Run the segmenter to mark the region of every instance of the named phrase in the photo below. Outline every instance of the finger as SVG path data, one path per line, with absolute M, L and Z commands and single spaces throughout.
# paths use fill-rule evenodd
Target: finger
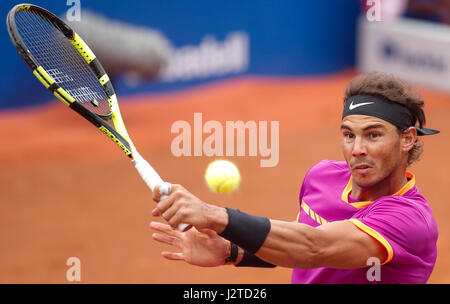
M 180 235 L 180 232 L 172 229 L 170 225 L 159 222 L 152 222 L 149 224 L 150 228 L 151 228 L 157 231 L 168 234 L 169 235 L 177 237 Z
M 183 253 L 166 252 L 163 252 L 161 253 L 163 257 L 169 260 L 184 260 L 184 256 Z
M 178 211 L 178 209 L 173 205 L 163 213 L 162 212 L 161 217 L 167 221 L 169 224 L 170 222 L 170 221 Z
M 174 228 L 176 228 L 182 223 L 187 224 L 191 224 L 187 221 L 186 220 L 186 216 L 185 212 L 182 211 L 184 210 L 177 209 L 175 214 L 174 214 L 169 218 L 167 218 L 167 221 L 170 226 Z
M 160 200 L 157 204 L 156 208 L 158 209 L 160 214 L 162 214 L 168 209 L 171 207 L 175 200 L 176 200 L 180 197 L 176 194 L 169 195 L 170 196 Z
M 153 190 L 152 194 L 152 198 L 155 202 L 159 202 L 160 200 L 160 196 L 159 185 L 156 185 L 154 189 Z
M 152 238 L 157 241 L 161 243 L 167 244 L 181 249 L 182 247 L 181 241 L 178 238 L 170 236 L 164 234 L 154 233 L 153 235 L 152 233 Z
M 153 209 L 151 213 L 152 213 L 152 215 L 156 217 L 160 217 L 167 222 L 168 222 L 169 219 L 170 221 L 171 213 L 166 211 L 166 213 L 165 214 L 161 214 L 160 210 L 158 208 L 154 208 L 156 209 Z
M 154 208 L 156 209 L 153 209 L 151 213 L 152 213 L 153 216 L 158 217 L 160 216 L 160 213 L 158 208 Z

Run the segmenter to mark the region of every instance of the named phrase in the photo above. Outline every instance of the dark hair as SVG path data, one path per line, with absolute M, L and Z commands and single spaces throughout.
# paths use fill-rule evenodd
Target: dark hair
M 418 124 L 420 128 L 425 125 L 426 121 L 423 109 L 424 105 L 424 101 L 419 92 L 413 90 L 408 84 L 392 75 L 376 72 L 360 75 L 351 80 L 345 89 L 344 103 L 350 97 L 355 95 L 364 94 L 375 95 L 403 105 L 410 110 L 414 117 L 414 124 Z M 423 143 L 418 138 L 412 148 L 408 153 L 408 166 L 418 160 L 423 151 Z M 400 132 L 404 130 L 399 130 Z

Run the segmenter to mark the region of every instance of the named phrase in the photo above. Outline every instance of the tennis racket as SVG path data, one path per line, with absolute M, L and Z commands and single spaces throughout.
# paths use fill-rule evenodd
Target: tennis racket
M 64 22 L 55 15 L 41 7 L 30 4 L 18 4 L 12 8 L 7 17 L 7 27 L 10 38 L 21 56 L 38 80 L 60 100 L 67 106 L 88 120 L 117 145 L 133 163 L 142 178 L 152 191 L 158 185 L 162 200 L 171 192 L 171 184 L 165 182 L 152 167 L 138 152 L 129 136 L 122 118 L 114 88 L 107 74 L 98 59 L 81 37 Z M 178 230 L 185 231 L 191 227 L 185 224 L 179 224 Z

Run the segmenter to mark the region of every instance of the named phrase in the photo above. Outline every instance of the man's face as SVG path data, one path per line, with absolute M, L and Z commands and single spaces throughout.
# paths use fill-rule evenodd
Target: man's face
M 369 188 L 375 186 L 390 177 L 402 167 L 402 152 L 400 142 L 400 136 L 395 126 L 383 120 L 374 117 L 362 115 L 349 115 L 342 120 L 341 129 L 341 143 L 344 157 L 351 171 L 353 178 L 353 182 L 361 188 Z

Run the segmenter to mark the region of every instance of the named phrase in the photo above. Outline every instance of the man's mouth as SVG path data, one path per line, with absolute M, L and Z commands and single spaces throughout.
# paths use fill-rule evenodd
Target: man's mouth
M 369 168 L 372 166 L 365 164 L 360 164 L 355 166 L 354 165 L 354 169 L 364 169 Z
M 363 164 L 354 165 L 353 168 L 353 170 L 362 174 L 367 173 L 372 167 L 371 165 L 363 163 Z

